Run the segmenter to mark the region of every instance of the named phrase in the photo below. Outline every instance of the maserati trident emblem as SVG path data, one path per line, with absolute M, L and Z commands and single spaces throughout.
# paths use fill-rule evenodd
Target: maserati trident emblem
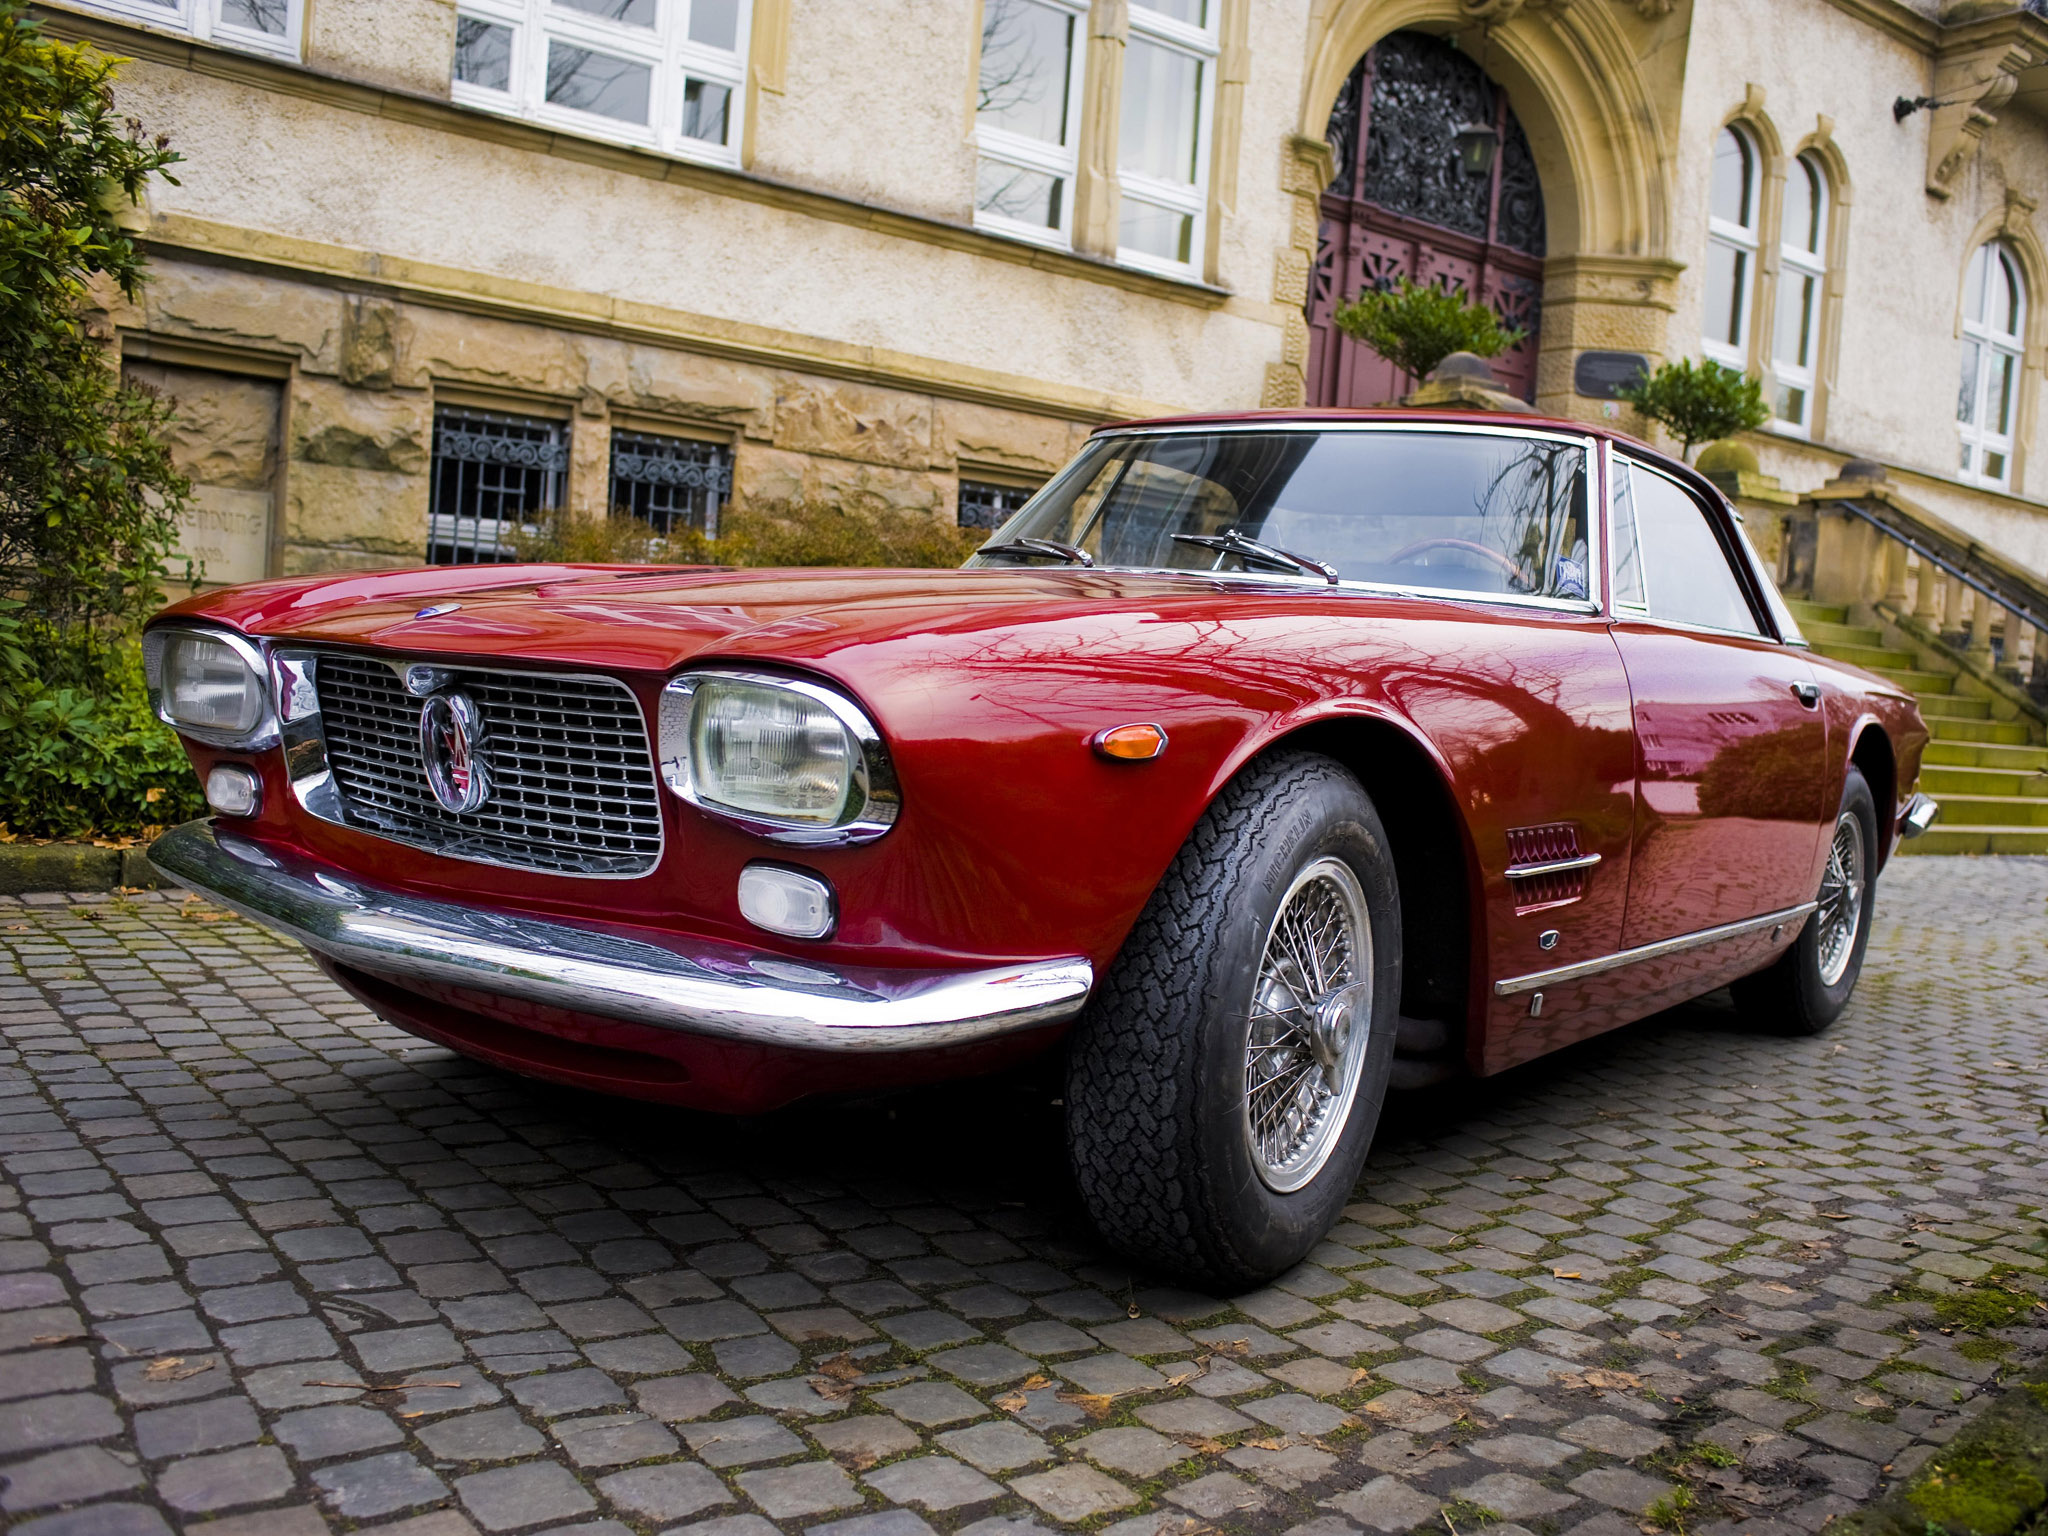
M 475 812 L 489 795 L 489 784 L 482 756 L 483 720 L 472 699 L 461 693 L 437 694 L 425 700 L 420 719 L 421 750 L 428 784 L 440 806 L 453 813 Z

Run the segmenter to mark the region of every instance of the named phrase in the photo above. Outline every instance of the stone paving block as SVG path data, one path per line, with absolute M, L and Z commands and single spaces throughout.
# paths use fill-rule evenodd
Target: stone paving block
M 894 1509 L 806 1527 L 806 1536 L 934 1536 L 933 1527 L 909 1510 Z M 708 1532 L 704 1526 L 689 1527 L 689 1531 L 707 1536 L 768 1536 L 775 1529 L 762 1521 L 760 1530 Z M 984 1526 L 1001 1525 L 995 1521 L 983 1521 L 967 1527 L 969 1531 L 982 1532 Z
M 940 1427 L 984 1416 L 990 1411 L 982 1402 L 950 1384 L 926 1381 L 875 1393 L 870 1399 L 874 1406 L 915 1424 L 930 1427 Z
M 482 1529 L 495 1532 L 533 1525 L 545 1520 L 567 1520 L 595 1509 L 595 1500 L 566 1470 L 547 1462 L 535 1462 L 470 1474 L 455 1480 L 454 1493 Z
M 846 1473 L 831 1461 L 813 1461 L 737 1474 L 735 1480 L 742 1492 L 772 1519 L 781 1520 L 858 1507 L 864 1499 Z
M 171 1463 L 155 1477 L 156 1494 L 173 1507 L 186 1513 L 204 1513 L 281 1498 L 294 1487 L 293 1475 L 282 1453 L 273 1446 L 251 1446 L 185 1459 Z
M 671 1422 L 704 1418 L 726 1403 L 737 1401 L 739 1397 L 716 1377 L 708 1374 L 692 1373 L 636 1383 L 632 1389 L 633 1398 L 643 1410 L 658 1418 Z
M 1165 1385 L 1166 1377 L 1161 1372 L 1121 1354 L 1109 1353 L 1060 1362 L 1055 1368 L 1058 1374 L 1084 1393 L 1119 1394 L 1157 1390 Z
M 931 1365 L 973 1386 L 996 1387 L 1020 1380 L 1038 1370 L 1038 1361 L 1005 1346 L 983 1343 L 939 1352 L 928 1357 Z
M 448 1490 L 442 1480 L 410 1454 L 402 1451 L 380 1454 L 315 1470 L 311 1475 L 325 1503 L 347 1519 L 366 1519 L 432 1503 L 447 1496 Z
M 252 1443 L 263 1434 L 253 1406 L 247 1398 L 229 1396 L 139 1412 L 134 1419 L 135 1450 L 146 1460 L 153 1461 Z
M 541 1416 L 550 1418 L 624 1404 L 627 1394 L 606 1373 L 587 1368 L 574 1370 L 552 1371 L 512 1382 L 509 1389 L 515 1400 Z
M 82 1393 L 32 1398 L 0 1406 L 0 1455 L 104 1439 L 121 1433 L 122 1425 L 111 1401 L 97 1395 Z
M 1260 1421 L 1298 1435 L 1315 1436 L 1326 1434 L 1352 1422 L 1352 1416 L 1340 1408 L 1297 1394 L 1282 1394 L 1271 1397 L 1252 1400 L 1241 1405 L 1244 1411 Z
M 805 1448 L 801 1440 L 773 1419 L 765 1416 L 752 1416 L 684 1427 L 682 1434 L 694 1453 L 713 1468 L 752 1465 L 801 1453 Z
M 61 1449 L 8 1467 L 5 1486 L 0 1492 L 0 1508 L 12 1513 L 83 1501 L 143 1485 L 144 1477 L 136 1468 L 96 1445 Z
M 691 1463 L 669 1463 L 664 1465 L 633 1468 L 598 1479 L 597 1488 L 602 1497 L 615 1508 L 651 1521 L 664 1522 L 685 1519 L 704 1510 L 735 1502 L 734 1495 L 710 1469 Z
M 1577 1500 L 1569 1495 L 1555 1491 L 1519 1473 L 1495 1472 L 1453 1490 L 1455 1496 L 1495 1510 L 1509 1520 L 1528 1521 L 1550 1515 L 1571 1507 Z
M 459 1462 L 500 1461 L 535 1455 L 545 1448 L 545 1439 L 523 1421 L 515 1409 L 501 1407 L 446 1418 L 418 1430 L 420 1440 L 437 1459 Z
M 979 1472 L 946 1456 L 932 1455 L 895 1462 L 865 1476 L 863 1481 L 886 1498 L 898 1503 L 914 1504 L 933 1511 L 946 1511 L 1003 1497 L 1005 1489 Z
M 945 1450 L 985 1472 L 1002 1473 L 1052 1459 L 1052 1448 L 1039 1436 L 1018 1424 L 1007 1422 L 986 1422 L 942 1433 L 936 1437 L 936 1443 Z
M 1578 1420 L 1557 1431 L 1559 1439 L 1609 1455 L 1632 1460 L 1648 1455 L 1667 1443 L 1668 1437 L 1610 1414 L 1594 1414 Z
M 1125 1426 L 1099 1430 L 1069 1443 L 1061 1449 L 1080 1453 L 1106 1469 L 1141 1479 L 1152 1478 L 1186 1458 L 1187 1448 L 1150 1428 Z
M 1395 1476 L 1383 1474 L 1362 1486 L 1327 1498 L 1321 1502 L 1369 1529 L 1389 1533 L 1408 1531 L 1433 1517 L 1441 1502 Z
M 1166 1491 L 1167 1500 L 1201 1519 L 1215 1520 L 1264 1508 L 1272 1497 L 1264 1490 L 1229 1473 L 1218 1471 Z M 1177 1526 L 1161 1527 L 1168 1531 L 1186 1528 L 1184 1522 Z
M 948 1313 L 924 1310 L 879 1319 L 877 1327 L 912 1350 L 929 1350 L 962 1343 L 981 1337 L 978 1330 Z
M 1571 1480 L 1568 1486 L 1581 1496 L 1630 1515 L 1640 1515 L 1651 1504 L 1670 1494 L 1671 1486 L 1668 1482 L 1627 1468 L 1603 1467 L 1586 1472 Z
M 1544 1437 L 1520 1433 L 1486 1437 L 1467 1443 L 1464 1448 L 1473 1456 L 1501 1465 L 1547 1471 L 1579 1454 L 1577 1447 Z
M 1254 1428 L 1254 1421 L 1213 1401 L 1196 1398 L 1180 1398 L 1145 1404 L 1136 1409 L 1136 1416 L 1147 1425 L 1167 1435 L 1209 1438 Z
M 16 1536 L 171 1536 L 170 1528 L 155 1510 L 129 1503 L 101 1503 L 78 1509 L 41 1517 L 11 1527 Z M 279 1525 L 276 1536 L 326 1536 L 324 1524 L 312 1529 L 302 1526 L 295 1529 Z
M 1067 1464 L 1046 1472 L 1026 1474 L 1012 1480 L 1010 1488 L 1056 1520 L 1073 1523 L 1138 1503 L 1138 1496 L 1121 1483 L 1103 1473 L 1079 1464 Z

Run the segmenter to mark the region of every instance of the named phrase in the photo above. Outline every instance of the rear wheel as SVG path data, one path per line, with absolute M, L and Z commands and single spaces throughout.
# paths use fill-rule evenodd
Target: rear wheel
M 1299 754 L 1254 765 L 1218 797 L 1177 856 L 1078 1027 L 1069 1056 L 1069 1142 L 1077 1182 L 1100 1231 L 1132 1257 L 1199 1283 L 1229 1289 L 1260 1283 L 1302 1259 L 1349 1199 L 1377 1122 L 1392 1061 L 1400 988 L 1399 904 L 1393 866 L 1378 815 L 1357 780 L 1329 758 Z
M 1770 967 L 1736 983 L 1732 989 L 1737 1006 L 1784 1033 L 1812 1035 L 1825 1030 L 1846 1007 L 1859 977 L 1870 929 L 1878 840 L 1875 801 L 1861 772 L 1852 766 L 1848 772 L 1814 911 L 1792 946 Z

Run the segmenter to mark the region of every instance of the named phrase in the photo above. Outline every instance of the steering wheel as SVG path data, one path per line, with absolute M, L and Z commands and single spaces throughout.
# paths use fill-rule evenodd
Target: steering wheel
M 1500 552 L 1473 541 L 1446 537 L 1434 537 L 1415 541 L 1387 557 L 1388 563 L 1402 562 L 1433 549 L 1453 549 L 1477 555 L 1497 565 L 1519 589 L 1527 587 L 1527 579 L 1520 566 Z

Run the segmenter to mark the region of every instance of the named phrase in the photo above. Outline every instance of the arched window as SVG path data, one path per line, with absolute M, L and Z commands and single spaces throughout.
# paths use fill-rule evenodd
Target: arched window
M 1705 307 L 1704 349 L 1708 356 L 1738 370 L 1746 368 L 1757 250 L 1759 156 L 1751 139 L 1739 127 L 1724 127 L 1716 142 L 1711 176 Z
M 1780 429 L 1803 434 L 1810 431 L 1819 344 L 1829 210 L 1828 179 L 1813 157 L 1802 155 L 1793 161 L 1786 179 L 1780 230 L 1780 260 L 1771 359 L 1773 409 Z
M 1961 473 L 1965 479 L 2001 487 L 2010 481 L 2015 417 L 2023 351 L 2026 295 L 2016 259 L 2005 245 L 1995 240 L 1980 247 L 1972 257 L 1966 278 L 1963 313 L 1963 354 L 1957 412 L 1961 441 Z

